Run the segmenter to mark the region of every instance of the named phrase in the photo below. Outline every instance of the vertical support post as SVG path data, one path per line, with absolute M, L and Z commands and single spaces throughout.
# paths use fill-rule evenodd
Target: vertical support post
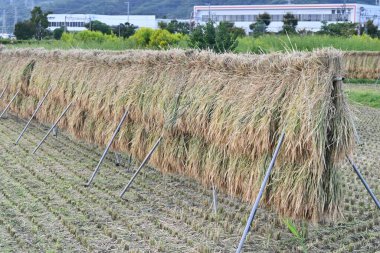
M 128 161 L 126 165 L 125 164 L 126 170 L 128 173 L 130 170 L 130 168 L 132 164 L 132 155 L 130 154 L 128 158 Z
M 250 229 L 251 225 L 256 213 L 261 198 L 263 194 L 270 175 L 272 170 L 274 166 L 280 149 L 284 140 L 285 134 L 283 131 L 280 137 L 276 148 L 271 161 L 264 178 L 259 191 L 258 196 L 257 196 L 253 206 L 249 217 L 240 242 L 236 251 L 236 253 L 240 253 L 241 252 L 244 245 L 244 243 Z
M 213 196 L 213 208 L 215 215 L 217 212 L 217 204 L 218 206 L 217 199 L 217 191 L 215 186 L 213 182 L 212 184 Z
M 120 154 L 116 152 L 115 153 L 115 164 L 116 166 L 120 166 L 121 162 Z
M 55 126 L 52 131 L 54 137 L 58 137 L 58 128 L 59 127 Z
M 90 186 L 92 182 L 99 170 L 101 165 L 107 154 L 116 136 L 120 130 L 122 125 L 126 118 L 128 114 L 128 110 L 126 110 L 124 114 L 112 136 L 111 139 L 105 149 L 102 156 L 89 180 L 85 185 L 86 187 Z
M 20 91 L 19 89 L 7 105 L 6 107 L 0 115 L 0 119 L 2 118 L 5 113 L 6 113 L 10 106 L 16 98 Z
M 23 135 L 26 131 L 33 119 L 36 115 L 40 109 L 43 103 L 44 102 L 51 91 L 52 90 L 52 86 L 50 86 L 50 87 L 44 96 L 39 102 L 37 106 L 37 107 L 33 113 L 31 117 L 20 134 L 17 139 L 15 143 L 17 145 L 20 140 L 21 139 Z
M 47 133 L 39 143 L 33 151 L 32 154 L 35 154 L 36 152 L 45 141 L 49 135 L 58 124 L 59 122 L 63 117 L 69 109 L 71 106 L 73 102 L 71 102 L 65 109 L 59 117 L 48 131 Z
M 120 194 L 121 199 L 125 193 L 131 185 L 136 177 L 139 173 L 141 170 L 149 160 L 156 149 L 159 145 L 163 137 L 161 136 L 160 136 L 156 143 L 155 143 L 153 147 L 144 159 L 143 161 L 137 170 L 123 190 Z
M 380 209 L 380 203 L 378 199 L 376 197 L 373 192 L 370 188 L 366 181 L 361 174 L 357 166 L 356 165 L 348 155 L 346 155 L 347 158 L 350 164 L 351 164 L 354 171 L 357 175 L 365 187 L 367 191 L 370 195 L 378 208 Z

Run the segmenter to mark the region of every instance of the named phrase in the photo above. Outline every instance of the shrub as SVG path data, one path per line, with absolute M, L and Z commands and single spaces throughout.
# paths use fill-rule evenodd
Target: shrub
M 155 48 L 161 48 L 165 49 L 169 47 L 170 46 L 176 45 L 185 37 L 181 34 L 173 34 L 166 30 L 164 30 L 158 29 L 160 30 L 155 30 L 151 36 L 149 44 L 150 47 Z
M 146 47 L 150 44 L 150 40 L 153 33 L 154 33 L 154 29 L 150 28 L 140 28 L 140 29 L 136 31 L 136 33 L 132 36 L 130 38 L 131 40 L 135 40 L 136 44 L 141 47 Z

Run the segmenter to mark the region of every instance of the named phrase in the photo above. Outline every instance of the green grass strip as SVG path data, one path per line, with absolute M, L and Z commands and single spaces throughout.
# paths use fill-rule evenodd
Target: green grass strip
M 376 79 L 344 79 L 344 83 L 353 84 L 379 84 L 380 86 L 380 80 Z
M 380 108 L 380 90 L 377 91 L 372 89 L 351 89 L 346 92 L 350 101 L 374 108 Z

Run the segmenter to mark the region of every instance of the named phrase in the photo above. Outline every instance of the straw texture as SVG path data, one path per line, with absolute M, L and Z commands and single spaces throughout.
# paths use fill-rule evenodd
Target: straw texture
M 380 52 L 346 52 L 344 55 L 345 66 L 346 74 L 346 78 L 357 79 L 380 79 Z
M 316 221 L 337 216 L 341 197 L 337 164 L 352 147 L 352 126 L 350 113 L 343 94 L 341 82 L 333 79 L 342 75 L 342 54 L 334 50 L 324 50 L 308 53 L 291 52 L 286 54 L 252 55 L 214 54 L 209 52 L 187 51 L 134 51 L 118 52 L 90 51 L 48 51 L 36 49 L 21 49 L 0 51 L 0 89 L 9 84 L 3 101 L 8 101 L 19 87 L 22 92 L 11 109 L 24 117 L 30 116 L 36 105 L 51 84 L 55 87 L 37 116 L 38 120 L 45 123 L 53 121 L 70 101 L 74 100 L 74 106 L 59 126 L 84 141 L 104 145 L 109 139 L 124 111 L 128 109 L 130 113 L 113 147 L 117 150 L 131 152 L 137 159 L 142 159 L 160 135 L 164 136 L 163 142 L 151 159 L 151 165 L 164 172 L 176 172 L 195 178 L 205 185 L 213 183 L 228 193 L 249 201 L 254 201 L 280 132 L 285 130 L 286 138 L 262 202 L 282 215 L 310 219 Z

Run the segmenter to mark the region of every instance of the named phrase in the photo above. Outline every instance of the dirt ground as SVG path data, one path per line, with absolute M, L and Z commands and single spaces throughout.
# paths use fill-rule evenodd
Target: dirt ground
M 250 211 L 251 205 L 222 194 L 218 194 L 218 213 L 214 214 L 212 208 L 212 191 L 203 187 L 193 180 L 177 175 L 165 175 L 151 168 L 144 168 L 122 201 L 118 195 L 128 181 L 137 165 L 125 166 L 127 155 L 122 156 L 122 166 L 115 166 L 113 153 L 109 154 L 91 188 L 85 188 L 84 183 L 88 180 L 101 155 L 102 149 L 79 142 L 62 133 L 55 137 L 50 137 L 36 155 L 32 155 L 31 151 L 46 132 L 46 127 L 33 123 L 24 136 L 19 145 L 14 145 L 15 140 L 25 125 L 25 121 L 10 116 L 6 119 L 0 120 L 0 252 L 196 252 L 234 252 L 240 238 Z M 344 164 L 340 169 L 344 184 L 344 203 L 342 207 L 342 217 L 333 222 L 315 225 L 296 222 L 297 229 L 303 232 L 304 244 L 302 238 L 296 238 L 285 225 L 283 220 L 270 210 L 259 209 L 252 231 L 245 245 L 245 252 L 300 252 L 304 251 L 313 252 L 375 252 L 380 249 L 380 213 L 356 176 L 348 165 Z M 356 123 L 362 144 L 356 148 L 354 159 L 376 195 L 380 198 L 380 110 L 354 105 L 353 109 L 357 118 Z

